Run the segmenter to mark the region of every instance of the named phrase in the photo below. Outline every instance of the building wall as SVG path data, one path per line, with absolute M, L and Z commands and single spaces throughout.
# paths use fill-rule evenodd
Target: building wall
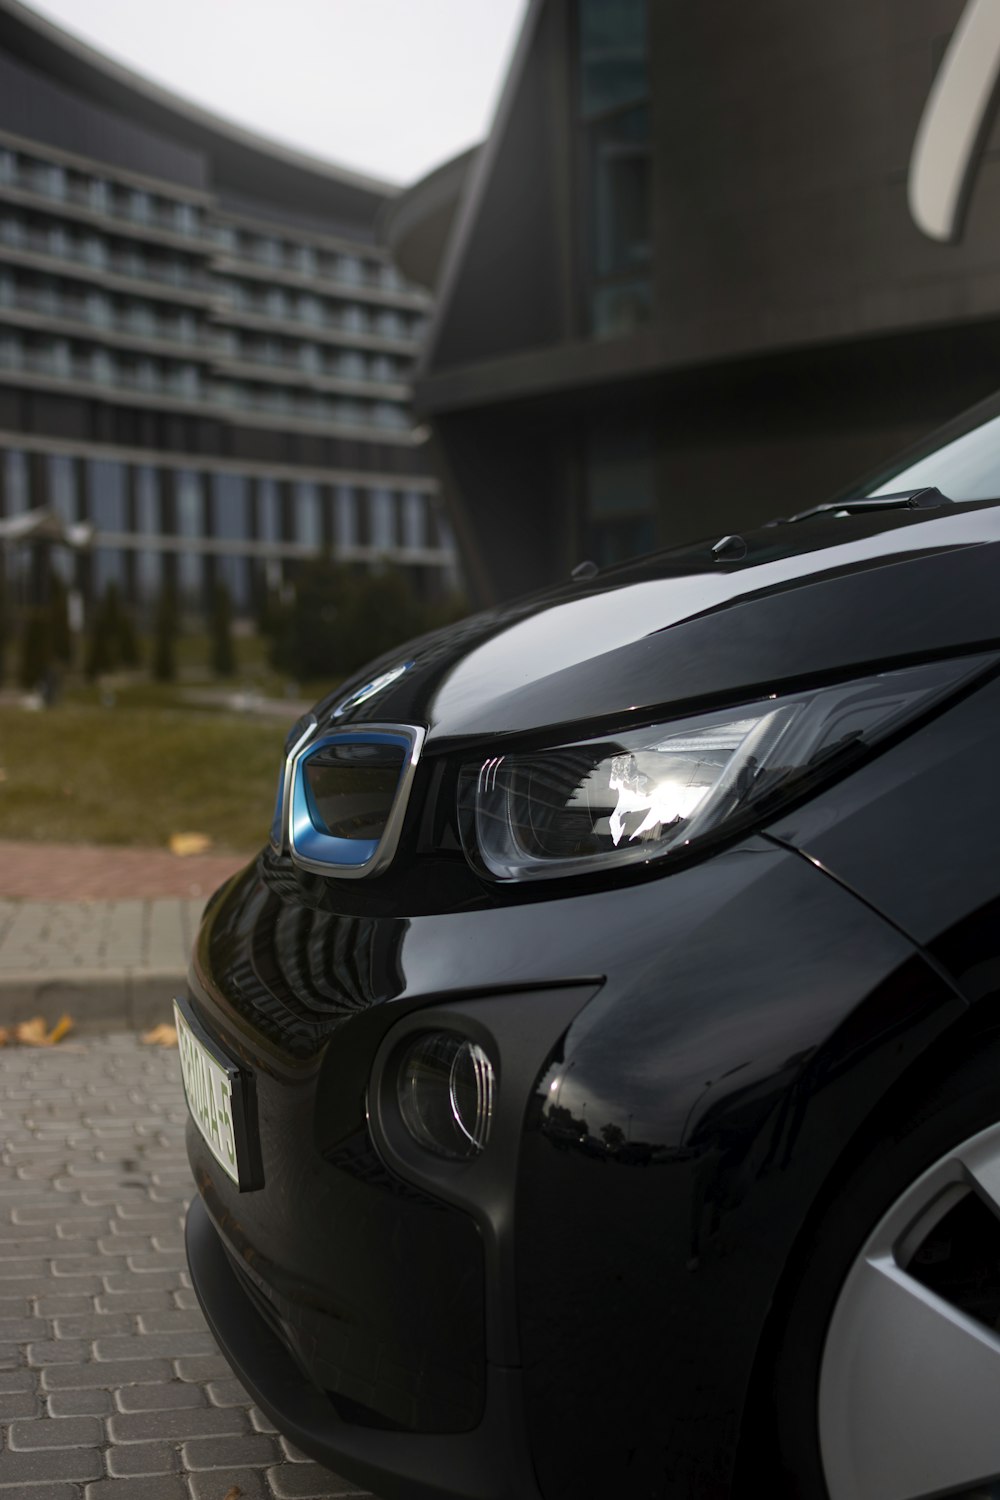
M 473 586 L 482 599 L 502 597 L 561 576 L 584 555 L 605 563 L 640 550 L 745 526 L 831 496 L 892 452 L 996 388 L 1000 357 L 1000 126 L 989 122 L 977 146 L 967 208 L 950 243 L 929 239 L 910 215 L 908 179 L 917 131 L 941 62 L 965 8 L 964 0 L 849 0 L 835 7 L 784 0 L 683 5 L 666 0 L 533 0 L 490 137 L 469 168 L 435 284 L 435 308 L 416 383 L 417 408 L 429 423 Z
M 455 582 L 455 551 L 411 409 L 411 373 L 430 303 L 426 293 L 405 283 L 372 238 L 379 198 L 328 185 L 329 213 L 227 180 L 208 136 L 203 150 L 121 115 L 5 53 L 0 15 L 0 515 L 49 505 L 68 522 L 87 520 L 96 528 L 93 550 L 77 556 L 56 548 L 57 565 L 90 597 L 114 580 L 132 601 L 150 610 L 161 587 L 175 585 L 186 607 L 200 609 L 217 580 L 228 583 L 238 609 L 249 611 L 266 583 L 278 583 L 286 566 L 327 546 L 348 562 L 403 564 L 423 589 L 437 592 Z M 262 160 L 264 189 L 276 164 Z

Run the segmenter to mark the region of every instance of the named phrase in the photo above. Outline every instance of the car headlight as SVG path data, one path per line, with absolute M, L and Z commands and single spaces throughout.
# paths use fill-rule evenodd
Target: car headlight
M 529 752 L 495 756 L 462 768 L 459 796 L 463 843 L 473 864 L 496 878 L 509 881 L 570 876 L 692 852 L 758 821 L 825 780 L 852 767 L 858 757 L 982 673 L 995 656 L 970 657 L 884 673 L 816 690 L 776 695 L 730 709 Z

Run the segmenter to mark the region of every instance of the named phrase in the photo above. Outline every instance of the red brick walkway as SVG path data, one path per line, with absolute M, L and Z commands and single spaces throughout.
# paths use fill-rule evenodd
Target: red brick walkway
M 0 841 L 0 899 L 21 899 L 33 901 L 146 900 L 162 898 L 204 899 L 221 883 L 247 862 L 247 855 L 204 854 L 182 858 L 161 849 L 120 848 Z

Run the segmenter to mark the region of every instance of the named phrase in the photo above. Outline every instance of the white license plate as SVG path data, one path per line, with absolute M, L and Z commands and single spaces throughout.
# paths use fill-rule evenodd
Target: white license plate
M 241 1184 L 240 1167 L 237 1152 L 237 1135 L 234 1123 L 234 1101 L 233 1088 L 235 1069 L 224 1064 L 195 1033 L 175 1000 L 174 1011 L 183 1083 L 188 1106 L 193 1119 L 209 1149 L 222 1168 L 237 1185 Z

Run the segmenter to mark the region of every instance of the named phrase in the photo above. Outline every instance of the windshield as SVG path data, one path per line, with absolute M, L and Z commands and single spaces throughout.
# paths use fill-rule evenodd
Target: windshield
M 957 501 L 974 501 L 1000 497 L 1000 416 L 997 416 L 898 471 L 867 493 L 877 496 L 925 486 L 934 486 L 951 499 Z

